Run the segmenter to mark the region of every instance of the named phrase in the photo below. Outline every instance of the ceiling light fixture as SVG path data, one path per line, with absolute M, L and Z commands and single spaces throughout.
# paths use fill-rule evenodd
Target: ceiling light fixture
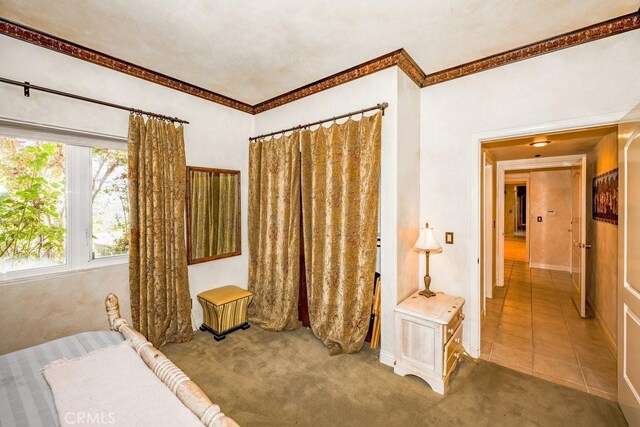
M 544 140 L 542 141 L 538 141 L 530 143 L 529 145 L 538 148 L 543 147 L 551 143 L 552 142 L 548 140 Z

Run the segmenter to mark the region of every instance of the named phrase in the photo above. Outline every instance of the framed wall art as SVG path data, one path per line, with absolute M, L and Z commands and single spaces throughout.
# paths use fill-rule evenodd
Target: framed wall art
M 618 225 L 618 168 L 615 169 L 593 178 L 593 189 L 592 193 L 593 197 L 592 204 L 593 219 Z

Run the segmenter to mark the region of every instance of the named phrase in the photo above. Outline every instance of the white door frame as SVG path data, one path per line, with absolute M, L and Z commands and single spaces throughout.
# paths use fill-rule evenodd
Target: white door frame
M 497 189 L 503 189 L 506 182 L 505 172 L 516 170 L 530 170 L 541 169 L 562 168 L 569 167 L 581 164 L 582 160 L 586 155 L 582 155 L 560 156 L 556 157 L 514 160 L 497 162 Z M 497 191 L 497 233 L 496 264 L 497 286 L 504 286 L 504 190 L 502 191 Z M 527 229 L 527 241 L 530 226 L 528 224 Z
M 481 276 L 480 259 L 482 239 L 481 232 L 481 206 L 480 199 L 482 192 L 482 182 L 480 178 L 480 170 L 482 162 L 482 144 L 488 141 L 505 138 L 532 136 L 538 134 L 589 128 L 617 124 L 629 111 L 623 111 L 606 114 L 547 123 L 492 130 L 469 134 L 470 160 L 470 185 L 469 212 L 475 212 L 470 217 L 470 234 L 471 242 L 468 254 L 468 266 L 472 271 L 471 275 L 473 283 L 468 284 L 476 289 L 468 303 L 468 310 L 474 313 L 469 317 L 477 319 L 474 330 L 470 328 L 469 349 L 472 356 L 479 357 L 480 353 L 481 331 Z
M 495 281 L 493 275 L 494 260 L 493 259 L 494 251 L 493 247 L 494 223 L 493 206 L 495 187 L 493 180 L 494 161 L 485 152 L 483 156 L 484 178 L 483 189 L 484 213 L 483 211 L 484 219 L 483 237 L 484 247 L 483 251 L 484 257 L 484 291 L 482 311 L 486 313 L 486 298 L 492 298 Z

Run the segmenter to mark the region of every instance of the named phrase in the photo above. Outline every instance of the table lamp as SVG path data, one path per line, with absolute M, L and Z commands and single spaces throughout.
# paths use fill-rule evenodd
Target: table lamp
M 442 252 L 442 248 L 435 235 L 433 228 L 429 228 L 428 222 L 425 227 L 421 227 L 419 236 L 414 246 L 416 250 L 425 252 L 426 258 L 426 273 L 424 277 L 424 281 L 425 289 L 418 293 L 428 298 L 437 295 L 430 290 L 431 278 L 429 275 L 429 257 L 430 253 L 438 253 Z

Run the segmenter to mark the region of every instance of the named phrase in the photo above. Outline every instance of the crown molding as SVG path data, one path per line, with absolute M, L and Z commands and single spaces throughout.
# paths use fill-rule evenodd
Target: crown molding
M 640 11 L 638 11 L 540 41 L 524 46 L 427 75 L 404 49 L 400 49 L 327 77 L 254 105 L 254 115 L 263 112 L 368 75 L 393 66 L 398 66 L 418 87 L 425 87 L 455 79 L 534 57 L 640 28 Z
M 560 50 L 619 34 L 640 28 L 640 11 L 638 11 L 553 37 L 504 52 L 483 58 L 427 75 L 420 87 L 426 87 L 491 69 Z
M 419 87 L 430 86 L 520 61 L 604 38 L 640 28 L 640 11 L 632 13 L 520 47 L 427 75 L 404 49 L 397 50 L 254 105 L 248 104 L 157 72 L 59 38 L 31 28 L 0 18 L 0 33 L 27 42 L 158 84 L 238 110 L 251 114 L 257 114 L 394 66 L 398 67 Z
M 0 33 L 23 41 L 61 53 L 98 65 L 136 77 L 210 101 L 245 112 L 253 114 L 253 107 L 248 104 L 208 90 L 183 81 L 88 48 L 79 45 L 5 19 L 0 17 Z
M 409 78 L 411 78 L 418 87 L 420 87 L 426 75 L 404 49 L 399 49 L 327 77 L 254 105 L 254 115 L 263 112 L 340 85 L 377 72 L 390 67 L 397 66 L 405 72 Z

